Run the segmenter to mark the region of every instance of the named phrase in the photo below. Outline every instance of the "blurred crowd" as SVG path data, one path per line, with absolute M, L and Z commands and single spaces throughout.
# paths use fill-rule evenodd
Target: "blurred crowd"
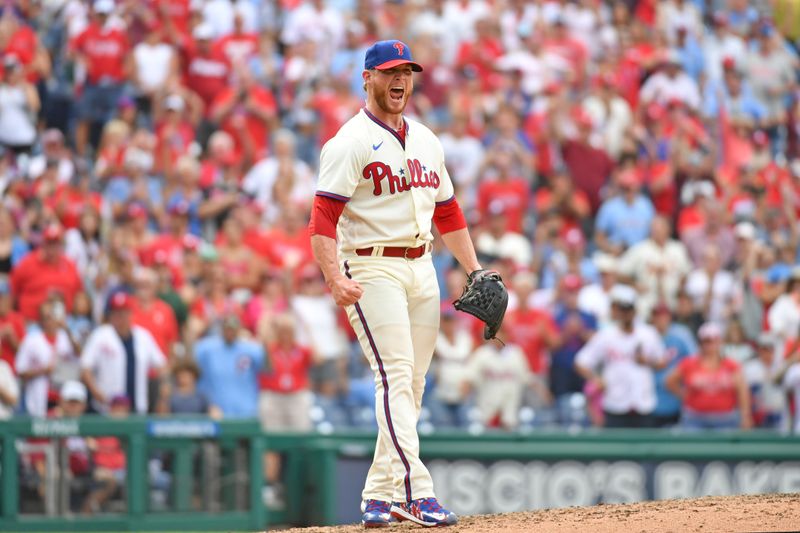
M 0 10 L 0 417 L 148 413 L 206 414 L 218 418 L 259 418 L 265 429 L 329 430 L 374 426 L 374 379 L 342 311 L 335 306 L 311 254 L 307 226 L 321 147 L 363 104 L 363 51 L 376 39 L 399 38 L 409 43 L 425 71 L 417 75 L 408 114 L 438 132 L 460 203 L 466 212 L 482 263 L 501 272 L 512 296 L 499 343 L 483 343 L 480 323 L 451 307 L 466 278 L 438 239 L 433 249 L 442 297 L 442 324 L 420 422 L 422 428 L 515 429 L 561 426 L 799 429 L 800 373 L 800 60 L 800 1 L 796 0 L 385 0 L 6 0 Z M 117 442 L 81 442 L 79 450 L 101 467 L 102 482 L 81 505 L 91 511 L 112 494 L 125 463 Z M 277 481 L 281 462 L 268 456 L 264 476 Z

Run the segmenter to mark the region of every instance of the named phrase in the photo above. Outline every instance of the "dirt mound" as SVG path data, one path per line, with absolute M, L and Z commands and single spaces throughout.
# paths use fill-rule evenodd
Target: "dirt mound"
M 508 514 L 461 517 L 459 525 L 448 530 L 472 533 L 517 532 L 550 533 L 584 532 L 597 533 L 706 532 L 741 532 L 800 531 L 800 494 L 772 494 L 768 495 L 734 496 L 646 502 L 633 504 L 605 505 L 578 508 L 558 509 Z M 288 530 L 300 533 L 352 533 L 365 531 L 359 524 L 334 527 L 317 527 Z M 420 528 L 406 523 L 393 526 L 385 531 L 398 532 Z

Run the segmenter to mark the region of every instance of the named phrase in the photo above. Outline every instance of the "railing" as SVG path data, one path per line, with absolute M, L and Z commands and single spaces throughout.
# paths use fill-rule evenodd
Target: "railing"
M 316 525 L 357 522 L 361 488 L 373 454 L 374 432 L 343 432 L 331 434 L 262 434 L 256 421 L 213 421 L 206 418 L 131 418 L 120 420 L 90 416 L 73 420 L 43 420 L 21 419 L 0 423 L 0 531 L 178 531 L 183 530 L 254 531 L 273 524 Z M 734 493 L 800 492 L 800 437 L 757 432 L 684 434 L 659 430 L 591 430 L 539 432 L 524 434 L 498 434 L 439 433 L 421 437 L 421 452 L 433 476 L 438 496 L 453 510 L 461 514 L 505 512 L 541 508 Z M 128 471 L 118 512 L 87 516 L 70 511 L 66 496 L 70 482 L 61 444 L 67 437 L 110 436 L 124 439 Z M 47 486 L 57 488 L 45 494 L 38 514 L 20 513 L 20 456 L 33 452 L 42 453 L 49 473 Z M 286 490 L 286 509 L 267 512 L 262 502 L 262 455 L 267 449 L 283 455 L 283 478 Z M 148 471 L 148 457 L 170 457 L 170 481 L 160 488 Z M 154 491 L 167 491 L 169 503 L 165 508 L 152 501 Z
M 77 419 L 38 419 L 22 418 L 0 423 L 2 470 L 0 485 L 0 531 L 16 531 L 211 530 L 251 530 L 263 528 L 267 521 L 265 507 L 261 505 L 263 436 L 256 421 L 214 421 L 204 418 L 157 418 L 131 417 L 121 421 L 92 415 Z M 69 510 L 68 499 L 70 478 L 63 445 L 66 438 L 113 436 L 123 439 L 126 457 L 126 475 L 124 480 L 122 512 L 88 516 Z M 44 454 L 46 467 L 44 514 L 20 513 L 20 455 L 37 452 Z M 168 455 L 172 463 L 170 490 L 171 510 L 154 510 L 150 500 L 152 489 L 147 460 L 155 454 Z M 198 473 L 201 481 L 199 490 L 193 485 Z M 199 499 L 199 506 L 192 506 L 193 497 Z

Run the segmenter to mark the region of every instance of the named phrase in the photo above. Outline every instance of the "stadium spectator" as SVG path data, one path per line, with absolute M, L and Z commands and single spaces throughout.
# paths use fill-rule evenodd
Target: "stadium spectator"
M 682 282 L 692 268 L 685 246 L 680 241 L 671 239 L 671 228 L 668 218 L 658 214 L 652 221 L 649 238 L 628 249 L 620 259 L 619 268 L 622 275 L 631 279 L 638 289 L 640 296 L 637 306 L 641 316 L 649 316 L 651 309 L 659 302 L 664 302 L 671 306 L 675 305 L 676 297 Z
M 619 323 L 602 329 L 575 355 L 575 370 L 597 389 L 603 392 L 602 403 L 606 427 L 649 427 L 652 423 L 651 414 L 657 402 L 654 379 L 654 370 L 664 366 L 664 346 L 658 333 L 653 327 L 635 320 L 635 304 L 637 296 L 633 288 L 626 285 L 616 285 L 611 292 L 612 311 Z M 603 370 L 597 371 L 601 365 Z
M 132 314 L 132 323 L 143 328 L 148 331 L 156 342 L 162 354 L 166 356 L 168 360 L 174 355 L 179 338 L 178 324 L 173 311 L 168 304 L 159 299 L 157 295 L 157 276 L 154 270 L 143 267 L 137 270 L 135 276 L 135 283 L 134 300 Z
M 683 429 L 692 430 L 751 428 L 753 423 L 751 411 L 750 393 L 739 365 L 736 361 L 722 357 L 722 329 L 716 324 L 708 322 L 699 329 L 698 336 L 700 343 L 699 353 L 683 360 L 679 364 L 666 379 L 666 387 L 682 401 L 680 425 Z
M 314 264 L 308 264 L 299 270 L 296 291 L 290 302 L 290 306 L 296 318 L 298 338 L 300 343 L 311 348 L 316 355 L 311 373 L 312 389 L 324 397 L 332 398 L 347 389 L 344 373 L 347 350 L 346 339 L 339 325 L 337 308 L 333 299 L 327 291 L 324 279 L 320 270 Z
M 639 178 L 634 170 L 630 169 L 620 171 L 616 178 L 616 182 L 621 194 L 604 201 L 597 214 L 595 238 L 598 246 L 602 251 L 618 256 L 627 249 L 645 240 L 650 230 L 650 226 L 655 213 L 652 203 L 648 198 L 640 193 L 641 185 Z
M 0 359 L 4 360 L 9 366 L 13 374 L 15 375 L 16 356 L 19 346 L 25 335 L 26 328 L 24 318 L 18 313 L 13 310 L 13 305 L 10 285 L 6 279 L 0 279 Z
M 561 279 L 564 275 L 571 274 L 579 276 L 583 282 L 592 283 L 599 281 L 599 274 L 593 260 L 586 256 L 586 240 L 581 230 L 576 227 L 572 227 L 565 232 L 557 250 L 553 251 L 543 268 L 541 287 L 550 288 L 556 286 L 556 280 Z
M 735 316 L 728 324 L 725 330 L 724 343 L 722 348 L 724 357 L 734 360 L 741 364 L 751 359 L 756 353 L 752 344 L 746 337 L 741 318 Z
M 4 205 L 0 209 L 0 275 L 8 276 L 16 265 L 20 262 L 29 251 L 29 244 L 17 229 L 16 224 L 9 210 Z
M 723 324 L 738 310 L 741 303 L 741 295 L 736 281 L 731 272 L 723 269 L 720 249 L 714 244 L 708 244 L 705 249 L 702 264 L 690 272 L 686 278 L 684 289 L 691 299 L 696 310 L 700 312 L 708 320 L 712 320 Z
M 12 52 L 3 56 L 2 82 L 0 82 L 0 144 L 16 154 L 29 154 L 38 136 L 34 119 L 41 106 L 40 99 L 35 87 L 25 79 L 25 73 L 22 65 L 17 55 Z
M 163 407 L 158 411 L 171 414 L 206 414 L 214 418 L 220 418 L 222 414 L 217 407 L 211 405 L 206 395 L 199 391 L 197 387 L 200 376 L 200 369 L 192 359 L 186 357 L 178 360 L 172 366 L 172 373 L 174 385 L 170 387 L 170 395 L 161 398 L 167 402 L 162 402 Z
M 282 129 L 274 133 L 274 155 L 258 161 L 243 178 L 242 188 L 255 202 L 264 214 L 262 220 L 266 222 L 273 222 L 281 217 L 282 211 L 294 203 L 306 200 L 314 192 L 314 176 L 310 167 L 296 156 L 296 135 L 287 129 Z
M 467 366 L 474 349 L 474 340 L 469 330 L 457 321 L 455 309 L 448 307 L 443 309 L 441 317 L 440 331 L 436 341 L 434 365 L 435 373 L 435 397 L 442 405 L 444 412 L 441 416 L 445 421 L 444 425 L 451 427 L 465 427 L 467 419 L 464 391 L 464 383 L 466 378 Z
M 36 328 L 26 334 L 19 347 L 16 358 L 16 370 L 23 383 L 24 409 L 29 416 L 44 417 L 48 414 L 48 397 L 51 389 L 57 391 L 63 383 L 79 378 L 77 345 L 72 340 L 69 332 L 64 326 L 65 312 L 60 302 L 48 301 L 41 304 L 39 312 L 39 320 Z
M 37 320 L 39 307 L 51 292 L 58 291 L 64 296 L 67 311 L 71 310 L 73 296 L 82 289 L 82 282 L 76 267 L 72 260 L 65 255 L 63 247 L 63 230 L 59 225 L 51 224 L 46 227 L 43 232 L 44 241 L 40 249 L 29 254 L 12 269 L 10 280 L 12 293 L 17 303 L 18 310 L 27 321 Z
M 503 325 L 499 334 L 510 341 L 504 346 L 498 347 L 493 344 L 485 344 L 475 351 L 468 362 L 464 384 L 464 395 L 475 393 L 475 404 L 479 411 L 481 424 L 491 427 L 500 427 L 507 430 L 516 429 L 519 423 L 519 410 L 523 403 L 526 389 L 530 386 L 535 393 L 540 404 L 549 404 L 551 398 L 541 379 L 535 376 L 531 371 L 522 348 L 512 342 L 508 325 Z
M 770 332 L 778 336 L 778 340 L 785 341 L 796 339 L 800 333 L 800 268 L 794 267 L 791 271 L 784 294 L 780 295 L 769 308 L 767 318 Z
M 103 507 L 115 494 L 125 481 L 127 457 L 120 438 L 115 436 L 86 437 L 86 445 L 90 452 L 91 461 L 93 466 L 92 477 L 95 485 L 84 502 L 82 510 L 85 514 L 92 514 L 100 511 Z M 130 412 L 131 403 L 127 396 L 117 395 L 110 399 L 108 415 L 113 418 L 120 419 L 126 418 Z
M 97 135 L 91 133 L 110 120 L 123 93 L 124 85 L 129 78 L 131 66 L 130 45 L 126 33 L 114 25 L 110 23 L 110 16 L 115 10 L 114 0 L 95 0 L 92 5 L 89 25 L 69 43 L 70 54 L 86 70 L 86 81 L 82 88 L 82 92 L 79 104 L 79 120 L 75 134 L 75 146 L 79 155 L 85 155 L 88 146 L 97 147 Z
M 593 262 L 599 274 L 599 282 L 585 284 L 580 291 L 578 303 L 579 309 L 594 316 L 600 329 L 612 322 L 611 310 L 611 293 L 618 280 L 618 260 L 612 255 L 598 253 L 593 257 Z
M 159 369 L 163 372 L 166 367 L 166 359 L 153 337 L 148 331 L 132 323 L 133 297 L 124 292 L 118 291 L 110 296 L 107 303 L 107 322 L 94 330 L 87 340 L 82 352 L 80 362 L 82 379 L 91 395 L 93 408 L 100 413 L 108 412 L 110 399 L 123 395 L 129 398 L 133 398 L 132 409 L 135 413 L 144 414 L 148 412 L 150 407 L 148 396 L 148 379 L 151 369 Z
M 583 391 L 584 380 L 575 370 L 575 356 L 591 338 L 597 329 L 597 319 L 592 315 L 578 308 L 578 297 L 582 284 L 582 279 L 577 274 L 568 274 L 560 280 L 559 302 L 554 311 L 554 321 L 558 329 L 558 340 L 550 349 L 549 386 L 558 407 L 561 408 L 564 398 Z M 559 409 L 559 414 L 564 410 Z
M 524 235 L 510 228 L 508 214 L 510 209 L 499 200 L 495 200 L 487 207 L 487 212 L 483 214 L 484 228 L 477 237 L 475 245 L 477 252 L 486 255 L 511 260 L 517 268 L 525 268 L 530 264 L 533 254 L 530 244 Z
M 12 417 L 20 397 L 19 385 L 13 369 L 9 363 L 4 359 L 0 359 L 0 420 L 7 420 Z
M 673 322 L 671 309 L 665 303 L 658 303 L 651 310 L 651 322 L 660 335 L 665 348 L 665 366 L 656 370 L 654 376 L 656 388 L 656 405 L 652 413 L 654 427 L 669 427 L 677 425 L 680 419 L 681 401 L 666 386 L 665 381 L 667 377 L 681 361 L 697 352 L 697 345 L 693 333 L 684 326 Z
M 798 346 L 796 343 L 793 349 L 788 350 L 784 360 L 783 371 L 777 374 L 776 378 L 791 396 L 791 400 L 795 406 L 800 405 L 800 352 L 797 348 Z M 800 410 L 795 410 L 792 426 L 792 431 L 796 434 L 800 434 Z
M 783 418 L 787 410 L 786 394 L 781 385 L 779 378 L 783 372 L 782 365 L 783 361 L 776 362 L 777 344 L 775 336 L 769 333 L 762 333 L 756 341 L 756 356 L 742 363 L 742 372 L 749 389 L 752 401 L 753 423 L 754 427 L 779 429 L 783 427 Z
M 204 338 L 194 346 L 194 357 L 201 371 L 199 390 L 206 395 L 212 405 L 219 409 L 224 419 L 250 418 L 255 419 L 258 414 L 258 375 L 264 365 L 264 349 L 257 343 L 241 337 L 241 322 L 237 313 L 231 308 L 224 310 L 221 316 L 221 332 Z
M 531 295 L 535 288 L 535 278 L 527 273 L 523 272 L 513 277 L 513 296 L 516 304 L 507 311 L 504 321 L 508 342 L 515 344 L 517 348 L 522 350 L 528 364 L 529 371 L 541 377 L 546 374 L 548 365 L 547 350 L 551 349 L 558 342 L 558 330 L 551 313 L 547 310 L 532 306 Z

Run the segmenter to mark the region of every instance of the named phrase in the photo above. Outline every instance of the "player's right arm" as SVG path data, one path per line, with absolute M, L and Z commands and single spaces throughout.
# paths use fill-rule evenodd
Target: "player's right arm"
M 320 175 L 309 227 L 312 251 L 337 304 L 343 306 L 355 304 L 363 294 L 363 290 L 359 283 L 345 276 L 340 270 L 336 240 L 336 229 L 339 218 L 357 185 L 359 176 L 369 154 L 358 140 L 337 135 L 325 144 L 320 155 Z

